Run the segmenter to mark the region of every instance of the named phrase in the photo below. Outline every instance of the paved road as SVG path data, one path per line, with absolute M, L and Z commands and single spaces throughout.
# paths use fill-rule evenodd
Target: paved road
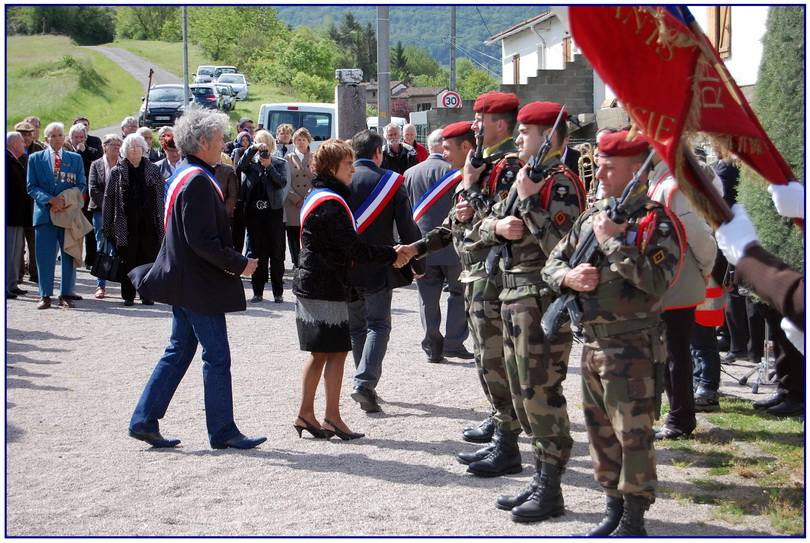
M 121 48 L 94 46 L 86 47 L 99 52 L 115 62 L 128 73 L 134 77 L 142 87 L 144 94 L 146 93 L 149 79 L 148 75 L 150 69 L 154 70 L 152 85 L 161 84 L 182 84 L 182 79 L 168 71 L 157 66 L 152 62 Z M 106 127 L 91 130 L 91 134 L 100 137 L 110 133 L 120 133 L 120 123 Z M 138 104 L 132 115 L 137 115 Z

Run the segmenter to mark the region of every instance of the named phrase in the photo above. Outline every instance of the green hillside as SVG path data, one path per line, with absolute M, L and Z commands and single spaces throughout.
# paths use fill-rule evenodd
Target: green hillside
M 487 38 L 548 10 L 546 6 L 537 5 L 527 6 L 505 6 L 483 5 L 479 6 L 456 6 L 456 20 L 457 58 L 466 57 L 494 72 L 500 79 L 500 46 L 485 46 L 484 42 Z M 439 7 L 419 5 L 401 6 L 390 6 L 390 39 L 393 46 L 400 40 L 404 45 L 412 45 L 426 49 L 430 55 L 444 65 L 449 65 L 450 7 L 446 6 Z M 346 12 L 350 11 L 363 26 L 370 22 L 376 29 L 376 6 L 277 6 L 277 17 L 294 27 L 300 25 L 322 28 L 333 22 L 338 26 Z

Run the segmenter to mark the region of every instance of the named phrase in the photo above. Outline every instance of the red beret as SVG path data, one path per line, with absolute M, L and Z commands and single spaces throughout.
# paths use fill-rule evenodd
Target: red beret
M 520 103 L 519 98 L 514 94 L 491 91 L 481 95 L 476 100 L 474 104 L 474 111 L 481 113 L 500 113 L 519 108 Z
M 441 137 L 446 139 L 455 137 L 462 136 L 472 131 L 472 122 L 468 121 L 464 121 L 451 124 L 444 128 L 441 133 Z
M 643 136 L 637 133 L 632 140 L 628 141 L 629 131 L 619 132 L 605 135 L 600 140 L 598 148 L 598 155 L 607 157 L 611 156 L 630 157 L 638 155 L 649 149 L 649 141 Z
M 518 122 L 525 124 L 543 126 L 552 126 L 556 120 L 562 107 L 560 104 L 549 102 L 542 102 L 538 101 L 523 106 L 520 110 L 517 117 Z M 569 116 L 567 109 L 563 114 L 562 121 L 565 121 Z

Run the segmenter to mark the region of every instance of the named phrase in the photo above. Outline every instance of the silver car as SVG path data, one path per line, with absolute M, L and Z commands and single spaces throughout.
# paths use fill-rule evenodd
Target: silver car
M 247 100 L 248 96 L 248 86 L 251 84 L 245 80 L 244 74 L 223 73 L 217 80 L 217 84 L 224 85 L 224 84 L 229 85 L 236 91 L 236 98 L 239 100 Z

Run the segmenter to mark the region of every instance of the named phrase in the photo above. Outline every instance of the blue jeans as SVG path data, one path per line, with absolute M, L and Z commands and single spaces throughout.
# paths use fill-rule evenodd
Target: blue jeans
M 376 292 L 371 292 L 358 289 L 359 300 L 348 304 L 350 329 L 353 355 L 356 369 L 354 386 L 374 390 L 381 377 L 382 362 L 386 352 L 391 329 L 391 310 L 392 292 L 388 287 Z
M 206 422 L 210 444 L 220 443 L 240 434 L 233 420 L 233 404 L 230 367 L 231 361 L 225 318 L 224 314 L 206 314 L 196 313 L 184 308 L 173 306 L 173 319 L 170 343 L 154 370 L 143 392 L 132 416 L 129 429 L 140 432 L 159 432 L 159 419 L 164 417 L 170 402 L 196 353 L 198 343 L 203 346 L 202 356 Z
M 103 219 L 103 215 L 101 211 L 94 211 L 92 220 L 94 228 L 97 245 L 97 254 L 101 254 L 104 241 L 104 237 L 102 233 Z M 106 287 L 106 279 L 96 278 L 97 287 L 104 288 Z
M 691 351 L 694 363 L 693 379 L 697 384 L 709 390 L 715 391 L 719 389 L 721 369 L 721 362 L 715 328 L 695 324 L 691 331 Z

